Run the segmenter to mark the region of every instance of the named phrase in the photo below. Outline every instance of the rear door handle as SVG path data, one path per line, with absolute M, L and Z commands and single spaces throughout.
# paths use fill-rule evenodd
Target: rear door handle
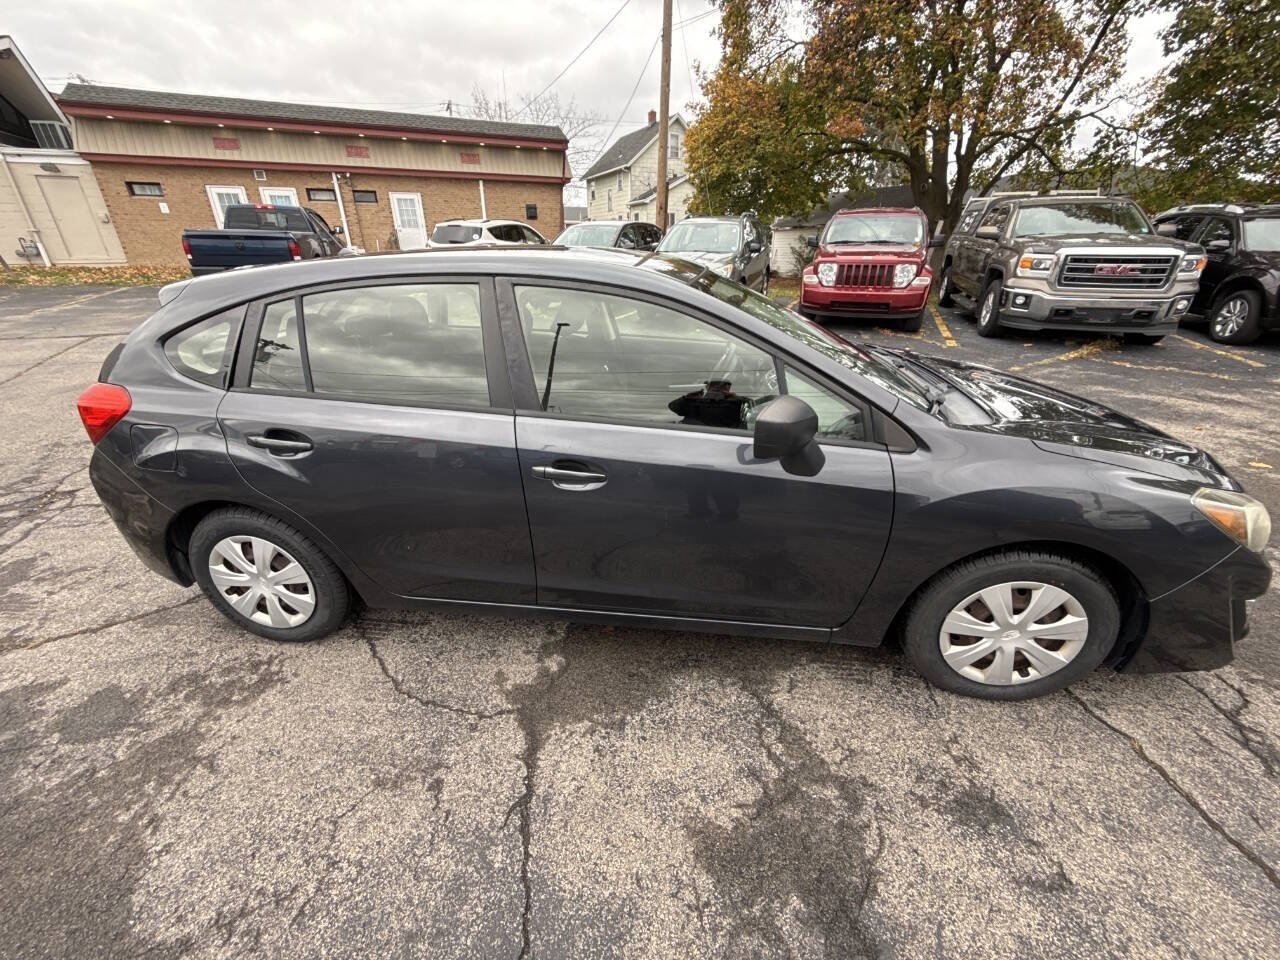
M 583 466 L 571 468 L 565 466 L 541 465 L 530 468 L 534 477 L 552 481 L 557 487 L 563 489 L 592 490 L 604 485 L 607 480 L 607 474 Z
M 282 455 L 296 454 L 311 451 L 314 445 L 308 440 L 279 438 L 267 435 L 250 435 L 246 438 L 249 445 L 265 449 L 272 453 Z

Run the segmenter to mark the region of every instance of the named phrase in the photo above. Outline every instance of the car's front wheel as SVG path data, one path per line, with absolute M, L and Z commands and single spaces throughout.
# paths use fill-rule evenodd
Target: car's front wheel
M 210 601 L 227 617 L 246 630 L 274 640 L 303 641 L 321 638 L 339 627 L 350 610 L 350 590 L 342 573 L 314 543 L 280 520 L 253 509 L 236 507 L 213 511 L 198 524 L 190 539 L 189 556 L 195 578 Z
M 1096 570 L 1075 560 L 1046 552 L 1017 550 L 960 562 L 936 577 L 918 594 L 907 616 L 903 641 L 906 655 L 930 683 L 959 694 L 994 700 L 1024 700 L 1061 689 L 1095 670 L 1114 646 L 1120 627 L 1120 607 L 1114 589 Z
M 943 267 L 938 279 L 937 298 L 938 305 L 944 307 L 950 307 L 954 305 L 953 295 L 954 291 L 951 283 L 952 271 L 952 263 L 947 263 Z
M 1210 335 L 1217 342 L 1234 345 L 1248 344 L 1258 339 L 1261 333 L 1259 322 L 1262 304 L 1261 298 L 1255 290 L 1239 290 L 1228 295 L 1216 305 L 1209 325 Z
M 977 332 L 984 337 L 995 337 L 1000 335 L 1000 303 L 1002 291 L 1002 281 L 997 277 L 990 280 L 983 292 L 977 315 Z
M 767 296 L 770 282 L 770 272 L 767 268 L 763 274 L 760 292 L 763 295 Z

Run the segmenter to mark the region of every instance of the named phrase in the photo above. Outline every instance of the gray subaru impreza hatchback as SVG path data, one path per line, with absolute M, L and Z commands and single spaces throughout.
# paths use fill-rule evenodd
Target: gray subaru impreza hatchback
M 156 573 L 186 586 L 197 581 L 213 605 L 244 629 L 275 640 L 314 640 L 340 627 L 357 599 L 370 606 L 408 606 L 869 645 L 895 638 L 924 677 L 947 690 L 990 699 L 1023 699 L 1061 688 L 1102 665 L 1132 671 L 1211 669 L 1229 662 L 1248 628 L 1247 601 L 1268 589 L 1269 514 L 1208 454 L 1110 408 L 986 367 L 849 342 L 704 268 L 679 259 L 618 251 L 469 249 L 308 262 L 227 273 L 164 287 L 160 309 L 113 350 L 77 405 L 93 446 L 93 484 L 131 549 Z

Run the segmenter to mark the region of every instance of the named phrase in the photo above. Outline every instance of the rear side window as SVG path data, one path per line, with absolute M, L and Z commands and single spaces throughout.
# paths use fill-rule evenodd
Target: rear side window
M 484 355 L 478 285 L 439 283 L 352 288 L 302 297 L 305 337 L 313 389 L 320 394 L 388 403 L 435 403 L 463 406 L 489 406 L 489 397 Z
M 168 359 L 179 372 L 192 379 L 217 387 L 225 387 L 230 358 L 239 324 L 244 312 L 244 307 L 237 307 L 206 319 L 177 332 L 165 341 L 164 350 Z
M 265 209 L 243 206 L 229 208 L 226 212 L 224 224 L 226 229 L 246 229 L 287 230 L 299 232 L 311 232 L 311 228 L 300 210 L 283 208 Z
M 431 242 L 441 244 L 454 244 L 467 243 L 479 240 L 481 236 L 481 228 L 477 226 L 453 223 L 437 224 L 432 232 Z
M 296 301 L 291 299 L 270 304 L 266 308 L 258 340 L 255 346 L 249 385 L 263 389 L 306 391 L 306 386 L 296 312 Z

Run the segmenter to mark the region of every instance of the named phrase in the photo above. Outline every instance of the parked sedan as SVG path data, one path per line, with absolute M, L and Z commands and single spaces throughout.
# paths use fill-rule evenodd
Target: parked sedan
M 557 245 L 602 248 L 613 248 L 651 251 L 656 249 L 662 237 L 662 230 L 654 224 L 640 221 L 613 220 L 609 221 L 591 221 L 574 224 L 565 229 L 554 241 Z
M 428 248 L 463 246 L 492 245 L 546 245 L 546 239 L 531 227 L 519 221 L 492 219 L 460 219 L 439 221 L 428 239 Z
M 356 596 L 372 607 L 407 606 L 868 645 L 898 636 L 912 664 L 935 685 L 970 696 L 1019 700 L 1063 687 L 1102 664 L 1133 671 L 1203 669 L 1225 665 L 1247 628 L 1246 602 L 1267 590 L 1269 515 L 1209 454 L 1100 404 L 984 367 L 850 342 L 697 265 L 676 259 L 605 251 L 479 250 L 307 262 L 184 281 L 161 291 L 162 307 L 115 348 L 77 405 L 94 447 L 91 480 L 128 544 L 154 572 L 182 584 L 198 582 L 213 605 L 242 628 L 275 640 L 314 640 L 341 626 Z

